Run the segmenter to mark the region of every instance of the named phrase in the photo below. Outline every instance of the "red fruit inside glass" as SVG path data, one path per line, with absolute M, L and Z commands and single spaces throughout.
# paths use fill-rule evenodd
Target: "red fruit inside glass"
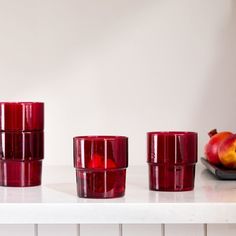
M 217 130 L 213 130 L 209 132 L 210 139 L 208 143 L 206 144 L 205 149 L 205 155 L 208 161 L 213 164 L 216 165 L 220 165 L 221 163 L 218 153 L 218 149 L 221 143 L 227 138 L 232 135 L 232 133 L 227 131 L 225 131 L 217 133 Z
M 98 154 L 94 154 L 91 159 L 88 165 L 88 168 L 100 169 L 109 168 L 107 169 L 116 168 L 116 166 L 115 162 L 111 159 L 107 159 L 105 160 L 102 156 Z
M 126 169 L 128 165 L 128 138 L 123 136 L 78 136 L 74 138 L 74 165 L 76 169 L 77 189 L 79 197 L 92 198 L 112 198 L 124 196 L 125 190 L 125 185 Z

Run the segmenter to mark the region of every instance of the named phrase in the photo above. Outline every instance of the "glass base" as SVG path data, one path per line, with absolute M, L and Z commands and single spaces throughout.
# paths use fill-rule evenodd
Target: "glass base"
M 6 160 L 0 160 L 0 186 L 13 187 L 28 187 L 41 185 L 42 165 L 42 160 L 32 161 L 28 161 Z
M 122 169 L 116 170 L 118 169 L 103 171 L 105 170 L 91 170 L 78 169 L 76 170 L 77 188 L 78 196 L 82 198 L 116 198 L 124 196 L 125 192 L 126 169 Z
M 188 191 L 193 190 L 194 186 L 195 170 L 195 164 L 187 165 L 155 165 L 149 164 L 149 186 L 150 190 L 161 191 Z

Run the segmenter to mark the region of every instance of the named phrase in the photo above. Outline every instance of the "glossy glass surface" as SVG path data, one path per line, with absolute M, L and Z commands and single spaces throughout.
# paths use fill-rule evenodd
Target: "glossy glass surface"
M 123 136 L 78 136 L 73 139 L 74 143 L 74 166 L 77 168 L 92 168 L 104 169 L 117 168 L 124 168 L 128 166 L 128 138 Z
M 40 185 L 41 183 L 42 160 L 44 157 L 44 103 L 38 102 L 0 102 L 0 186 L 8 186 L 23 187 Z
M 84 198 L 113 198 L 120 197 L 124 196 L 125 192 L 126 169 L 117 170 L 103 171 L 84 170 L 80 170 L 76 169 L 77 190 L 78 196 Z
M 44 135 L 43 131 L 38 131 L 36 132 L 0 132 L 0 159 L 22 160 L 38 160 L 43 159 L 44 149 Z
M 151 190 L 168 191 L 183 191 L 192 190 L 194 186 L 195 170 L 195 164 L 197 161 L 197 133 L 193 132 L 148 132 L 147 135 L 147 159 L 149 166 L 149 185 Z
M 128 138 L 123 136 L 80 136 L 74 138 L 74 166 L 76 169 L 78 197 L 101 198 L 111 198 L 123 196 L 125 191 L 125 185 L 126 169 L 128 165 Z
M 173 164 L 182 164 L 197 163 L 197 133 L 193 132 L 148 132 L 147 135 L 147 153 L 148 163 L 155 163 L 160 164 L 164 163 Z
M 3 131 L 28 131 L 43 130 L 44 128 L 44 103 L 38 102 L 0 102 L 0 130 Z
M 193 189 L 194 188 L 195 168 L 195 164 L 187 165 L 164 165 L 166 164 L 159 165 L 155 165 L 149 164 L 149 186 L 151 190 L 168 191 L 188 191 Z
M 11 160 L 3 161 L 5 160 L 0 160 L 0 185 L 2 186 L 15 187 L 27 187 L 41 185 L 42 165 L 42 161 L 21 161 Z

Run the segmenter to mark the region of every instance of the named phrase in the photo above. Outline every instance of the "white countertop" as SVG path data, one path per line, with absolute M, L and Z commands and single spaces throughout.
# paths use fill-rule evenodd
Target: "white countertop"
M 39 187 L 23 188 L 14 188 L 0 187 L 0 223 L 68 223 L 155 223 L 236 223 L 236 181 L 223 181 L 215 179 L 199 162 L 197 169 L 195 187 L 194 191 L 184 192 L 161 192 L 149 191 L 148 184 L 147 167 L 132 167 L 128 168 L 128 174 L 126 191 L 126 195 L 122 198 L 101 200 L 99 199 L 86 199 L 78 198 L 76 194 L 75 173 L 73 167 L 44 167 L 43 174 L 43 185 Z

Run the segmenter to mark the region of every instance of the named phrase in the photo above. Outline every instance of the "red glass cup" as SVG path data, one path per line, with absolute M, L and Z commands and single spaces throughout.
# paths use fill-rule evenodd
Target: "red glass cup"
M 44 103 L 34 102 L 14 102 L 10 103 L 6 102 L 0 102 L 0 175 L 0 185 L 4 186 L 21 187 L 36 186 L 41 184 L 42 168 L 42 161 L 44 157 Z
M 193 132 L 148 132 L 147 135 L 147 160 L 149 167 L 149 186 L 150 190 L 163 191 L 188 191 L 194 189 L 195 169 L 195 165 L 197 162 L 197 146 L 198 140 L 197 133 Z
M 120 197 L 124 196 L 125 192 L 126 173 L 126 169 L 128 166 L 128 138 L 124 136 L 79 136 L 73 138 L 74 152 L 74 166 L 76 170 L 77 192 L 79 197 L 86 198 L 113 198 Z

